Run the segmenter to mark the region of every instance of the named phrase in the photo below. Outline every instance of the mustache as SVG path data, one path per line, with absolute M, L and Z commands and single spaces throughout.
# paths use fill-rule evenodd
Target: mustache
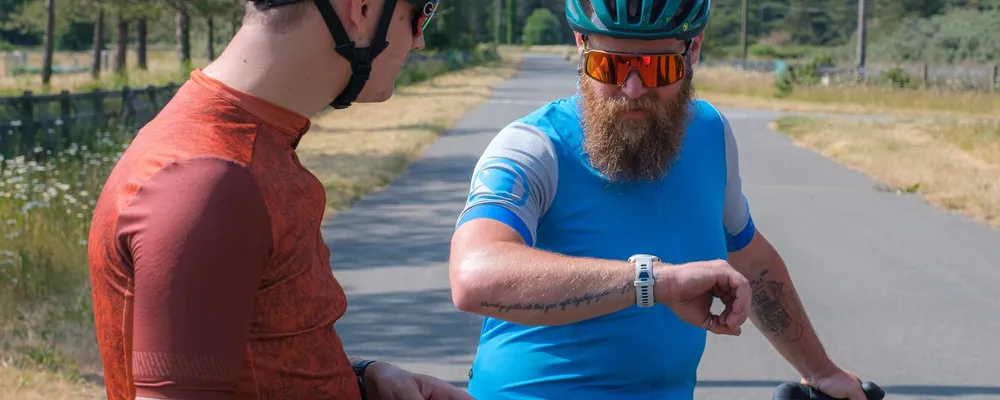
M 609 99 L 603 102 L 603 108 L 607 111 L 612 113 L 631 112 L 641 112 L 660 113 L 666 111 L 666 105 L 656 99 L 649 96 L 645 96 L 634 99 L 622 96 Z

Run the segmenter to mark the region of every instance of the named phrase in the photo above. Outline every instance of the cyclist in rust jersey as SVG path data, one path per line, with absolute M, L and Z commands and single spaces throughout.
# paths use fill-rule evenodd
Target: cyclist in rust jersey
M 202 70 L 196 70 L 160 114 L 140 131 L 106 182 L 94 214 L 90 235 L 89 257 L 97 334 L 103 360 L 108 398 L 113 400 L 138 398 L 203 399 L 361 399 L 364 391 L 368 399 L 470 399 L 466 393 L 435 378 L 405 371 L 386 363 L 348 359 L 334 326 L 347 307 L 343 289 L 334 278 L 320 230 L 326 195 L 321 183 L 299 163 L 294 148 L 311 125 L 308 117 L 331 105 L 341 109 L 355 102 L 382 102 L 391 96 L 396 77 L 409 51 L 423 46 L 422 30 L 436 8 L 437 0 L 260 0 L 248 4 L 244 25 L 218 60 Z

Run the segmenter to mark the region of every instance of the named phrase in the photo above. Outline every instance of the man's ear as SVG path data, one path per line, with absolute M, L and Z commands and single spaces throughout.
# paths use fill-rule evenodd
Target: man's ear
M 704 37 L 704 32 L 703 32 L 693 39 L 691 45 L 689 52 L 689 57 L 688 57 L 692 64 L 697 64 L 698 60 L 700 60 L 700 54 Z
M 358 47 L 365 47 L 370 43 L 371 31 L 369 20 L 372 15 L 371 8 L 371 0 L 332 0 L 336 11 L 341 21 L 348 36 L 355 41 Z
M 574 32 L 574 34 L 576 42 L 578 49 L 578 58 L 582 57 L 584 49 L 584 42 L 583 35 L 579 32 Z

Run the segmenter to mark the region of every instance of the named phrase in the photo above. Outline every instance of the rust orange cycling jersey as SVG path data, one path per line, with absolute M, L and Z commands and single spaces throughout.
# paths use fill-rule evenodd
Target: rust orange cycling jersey
M 162 112 L 138 134 L 110 175 L 96 207 L 90 233 L 89 256 L 97 333 L 104 365 L 107 394 L 113 400 L 138 397 L 200 399 L 361 399 L 356 379 L 333 324 L 346 310 L 346 298 L 330 267 L 328 249 L 321 236 L 320 226 L 325 207 L 325 191 L 321 183 L 299 163 L 294 147 L 310 125 L 309 120 L 286 109 L 234 90 L 196 70 Z

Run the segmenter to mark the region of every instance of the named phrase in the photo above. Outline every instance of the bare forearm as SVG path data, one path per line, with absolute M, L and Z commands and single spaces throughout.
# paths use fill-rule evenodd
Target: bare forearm
M 452 287 L 456 305 L 462 310 L 525 325 L 561 325 L 598 317 L 624 309 L 636 302 L 633 283 L 636 269 L 626 262 L 564 256 L 531 248 L 515 243 L 499 242 L 469 253 L 453 267 Z
M 783 357 L 804 376 L 814 376 L 834 367 L 811 324 L 795 289 L 786 266 L 778 253 L 765 241 L 762 245 L 767 247 L 768 251 L 762 251 L 757 259 L 749 259 L 733 265 L 750 280 L 752 291 L 752 310 L 750 318 L 753 323 Z

